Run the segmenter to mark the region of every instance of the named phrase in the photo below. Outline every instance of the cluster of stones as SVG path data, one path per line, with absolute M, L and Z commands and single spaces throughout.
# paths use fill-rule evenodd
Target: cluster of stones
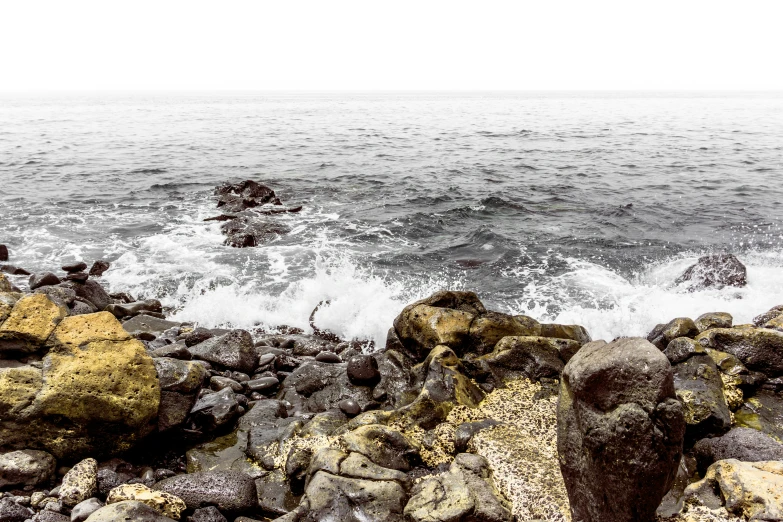
M 167 320 L 160 302 L 107 294 L 93 278 L 53 281 L 23 293 L 0 274 L 0 489 L 0 521 L 141 521 L 244 522 L 274 518 L 278 522 L 342 521 L 487 522 L 535 519 L 596 521 L 709 520 L 776 520 L 782 516 L 783 471 L 780 392 L 783 306 L 760 315 L 753 325 L 734 325 L 728 313 L 705 314 L 695 320 L 680 318 L 655 328 L 648 337 L 594 342 L 580 325 L 543 324 L 529 317 L 488 311 L 474 293 L 442 291 L 404 308 L 390 329 L 385 347 L 370 355 L 358 344 L 291 331 L 284 334 L 200 328 Z M 78 274 L 87 266 L 65 266 Z M 175 448 L 163 456 L 157 447 Z
M 290 207 L 284 205 L 272 189 L 249 179 L 235 184 L 225 184 L 216 188 L 215 193 L 218 197 L 217 206 L 223 213 L 217 216 L 205 219 L 205 221 L 222 221 L 221 230 L 226 237 L 224 245 L 241 248 L 258 246 L 291 231 L 286 225 L 278 220 L 273 219 L 272 216 L 288 213 L 295 213 L 302 210 L 302 206 Z

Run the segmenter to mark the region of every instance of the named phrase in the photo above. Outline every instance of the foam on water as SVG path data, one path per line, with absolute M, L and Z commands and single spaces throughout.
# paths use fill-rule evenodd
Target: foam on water
M 532 306 L 518 306 L 511 311 L 538 316 L 539 319 L 568 324 L 580 324 L 586 327 L 593 338 L 610 340 L 619 336 L 646 336 L 655 325 L 679 317 L 695 318 L 703 313 L 720 311 L 732 314 L 735 324 L 750 323 L 753 317 L 783 302 L 783 266 L 780 252 L 769 251 L 744 254 L 741 258 L 748 270 L 748 285 L 744 288 L 727 287 L 719 290 L 711 289 L 690 293 L 671 284 L 689 266 L 697 260 L 698 255 L 686 254 L 645 266 L 632 281 L 600 265 L 568 258 L 572 270 L 548 281 L 543 288 L 529 287 L 530 295 L 526 296 L 528 303 L 532 301 Z M 553 298 L 569 300 L 558 313 L 547 313 L 547 306 Z M 579 300 L 570 299 L 564 294 L 569 290 L 576 290 L 581 296 Z

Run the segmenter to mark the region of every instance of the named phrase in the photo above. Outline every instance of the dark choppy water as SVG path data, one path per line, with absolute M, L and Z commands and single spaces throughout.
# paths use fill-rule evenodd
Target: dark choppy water
M 13 263 L 34 270 L 51 269 L 68 260 L 108 258 L 114 267 L 105 277 L 113 290 L 158 298 L 177 309 L 177 318 L 209 324 L 306 326 L 309 313 L 320 300 L 332 300 L 318 315 L 318 323 L 347 336 L 382 338 L 403 304 L 441 287 L 475 289 L 486 303 L 500 310 L 528 313 L 543 320 L 584 323 L 595 337 L 645 333 L 656 321 L 724 309 L 742 321 L 783 300 L 783 95 L 526 95 L 281 95 L 0 97 L 0 242 L 9 245 Z M 223 246 L 218 224 L 201 221 L 216 213 L 210 189 L 227 179 L 254 179 L 271 185 L 286 202 L 305 205 L 303 213 L 284 217 L 294 232 L 262 248 L 237 250 Z M 669 285 L 700 253 L 734 251 L 749 267 L 749 288 L 685 294 Z

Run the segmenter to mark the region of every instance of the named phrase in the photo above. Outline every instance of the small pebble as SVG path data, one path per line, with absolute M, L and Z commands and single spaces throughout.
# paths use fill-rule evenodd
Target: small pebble
M 279 385 L 279 380 L 275 377 L 263 377 L 258 379 L 250 380 L 244 383 L 247 389 L 252 392 L 257 392 L 271 390 L 275 388 Z
M 275 355 L 271 353 L 267 353 L 259 357 L 258 362 L 258 367 L 262 367 L 267 365 L 273 362 L 275 358 Z
M 333 352 L 327 351 L 321 351 L 315 358 L 316 361 L 327 363 L 338 363 L 342 362 L 339 356 Z
M 347 415 L 352 417 L 358 415 L 361 411 L 359 404 L 353 399 L 344 399 L 338 403 L 339 408 Z

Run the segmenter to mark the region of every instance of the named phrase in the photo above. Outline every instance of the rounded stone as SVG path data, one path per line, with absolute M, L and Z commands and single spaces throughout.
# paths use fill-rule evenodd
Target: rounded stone
M 342 362 L 339 356 L 333 352 L 327 351 L 323 351 L 316 355 L 315 360 L 320 362 L 329 363 L 338 363 Z
M 377 361 L 372 355 L 356 355 L 349 359 L 347 367 L 347 373 L 348 377 L 352 383 L 360 385 L 372 385 L 377 383 L 380 379 L 380 374 Z
M 54 274 L 50 272 L 43 273 L 37 273 L 30 276 L 29 280 L 29 284 L 30 290 L 34 290 L 41 287 L 48 286 L 52 286 L 60 284 L 61 280 Z
M 63 265 L 61 269 L 69 273 L 75 272 L 79 272 L 83 271 L 87 269 L 87 264 L 83 262 L 70 263 L 72 264 Z
M 361 412 L 361 408 L 357 402 L 353 399 L 343 399 L 338 404 L 339 408 L 347 415 L 352 417 L 357 415 Z

